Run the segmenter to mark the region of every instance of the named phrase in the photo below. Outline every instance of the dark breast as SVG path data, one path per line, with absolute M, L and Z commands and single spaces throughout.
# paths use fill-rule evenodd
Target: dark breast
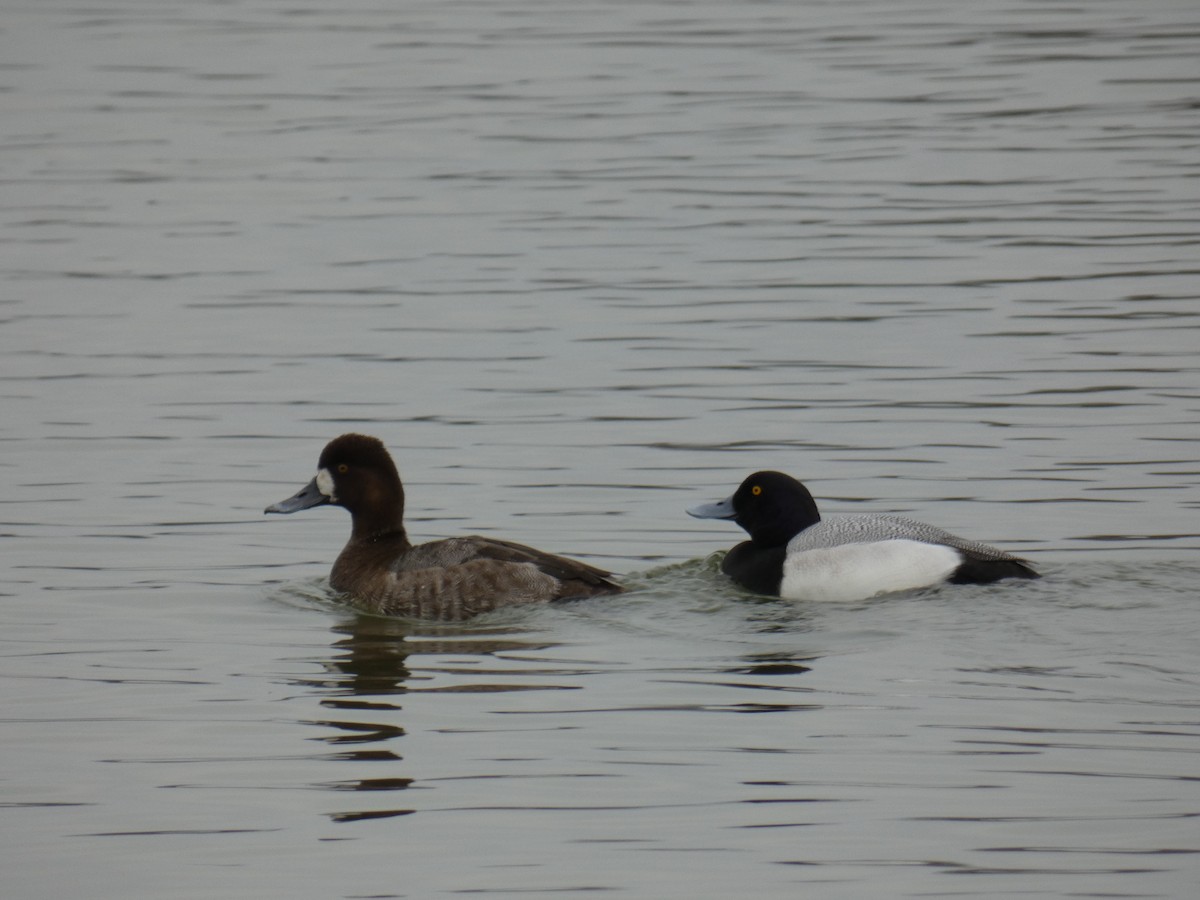
M 783 573 L 783 565 L 787 550 L 785 546 L 764 548 L 758 547 L 749 541 L 737 545 L 728 552 L 722 562 L 722 571 L 739 585 L 755 593 L 772 596 L 779 596 Z

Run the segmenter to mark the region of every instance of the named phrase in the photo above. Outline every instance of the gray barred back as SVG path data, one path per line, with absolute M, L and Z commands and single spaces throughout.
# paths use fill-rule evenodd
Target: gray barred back
M 788 544 L 788 553 L 830 548 L 848 544 L 871 543 L 888 540 L 909 540 L 952 547 L 970 558 L 984 561 L 999 560 L 1019 561 L 1019 558 L 984 543 L 964 539 L 936 527 L 900 516 L 884 514 L 848 514 L 828 516 L 796 535 Z

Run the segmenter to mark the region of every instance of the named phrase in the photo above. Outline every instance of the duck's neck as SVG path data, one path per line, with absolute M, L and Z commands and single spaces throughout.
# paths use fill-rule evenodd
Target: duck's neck
M 385 544 L 400 550 L 405 550 L 411 547 L 406 530 L 402 522 L 374 521 L 364 521 L 355 516 L 352 528 L 351 542 L 362 544 Z
M 759 548 L 770 548 L 786 546 L 794 536 L 820 521 L 820 516 L 814 504 L 800 506 L 783 512 L 776 518 L 772 519 L 768 525 L 758 527 L 750 533 L 752 541 Z
M 352 520 L 352 532 L 351 541 L 357 543 L 399 543 L 402 550 L 410 546 L 403 520 L 403 494 L 396 501 L 370 503 L 350 509 Z
M 370 484 L 366 496 L 366 502 L 355 502 L 348 507 L 352 517 L 352 541 L 360 543 L 380 543 L 399 544 L 401 549 L 407 549 L 410 545 L 403 522 L 405 502 L 404 492 L 397 476 L 394 481 L 377 479 Z

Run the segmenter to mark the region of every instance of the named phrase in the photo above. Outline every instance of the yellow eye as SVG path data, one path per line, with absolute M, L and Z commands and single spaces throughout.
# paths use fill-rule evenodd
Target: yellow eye
M 348 472 L 349 466 L 344 463 L 337 465 L 337 470 L 340 474 L 344 474 Z
M 753 496 L 760 496 L 762 493 L 762 489 L 760 485 L 755 485 L 751 488 L 751 492 Z

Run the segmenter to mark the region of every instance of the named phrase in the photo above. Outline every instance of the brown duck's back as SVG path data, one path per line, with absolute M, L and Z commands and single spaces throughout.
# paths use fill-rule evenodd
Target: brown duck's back
M 505 606 L 531 604 L 617 593 L 623 590 L 604 570 L 519 544 L 477 536 L 439 540 L 401 550 L 387 541 L 351 541 L 336 562 L 331 577 L 331 586 L 353 596 L 358 606 L 369 612 L 446 620 L 462 619 Z

